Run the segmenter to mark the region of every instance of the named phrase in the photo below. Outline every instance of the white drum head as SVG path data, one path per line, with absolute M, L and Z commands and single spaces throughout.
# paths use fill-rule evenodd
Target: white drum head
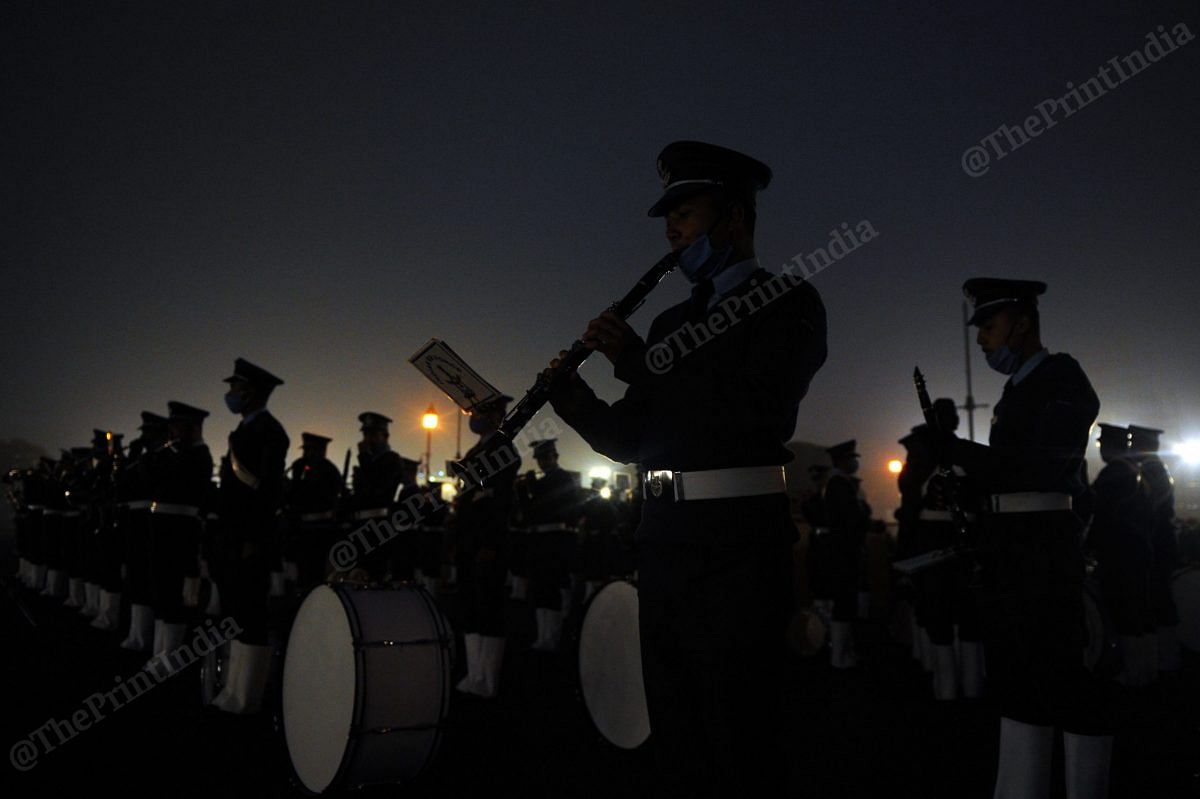
M 356 686 L 355 652 L 349 620 L 341 600 L 334 590 L 323 585 L 312 590 L 301 605 L 290 634 L 284 668 L 282 700 L 284 729 L 288 750 L 298 778 L 309 791 L 320 793 L 331 785 L 343 760 L 353 721 Z
M 579 661 L 581 688 L 585 704 L 597 729 L 610 742 L 623 749 L 636 749 L 649 737 L 650 727 L 643 680 L 638 617 L 638 591 L 629 582 L 617 581 L 604 586 L 591 600 L 580 632 Z
M 1175 572 L 1171 587 L 1179 619 L 1177 634 L 1178 640 L 1183 647 L 1193 652 L 1200 653 L 1200 568 L 1188 567 Z

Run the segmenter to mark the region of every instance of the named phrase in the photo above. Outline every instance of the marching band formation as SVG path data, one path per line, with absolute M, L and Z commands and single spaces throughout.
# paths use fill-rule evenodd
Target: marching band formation
M 229 410 L 242 417 L 214 476 L 214 462 L 202 432 L 209 411 L 171 400 L 166 416 L 143 410 L 139 436 L 125 445 L 122 434 L 95 429 L 92 445 L 63 451 L 60 459 L 42 458 L 35 467 L 10 470 L 4 479 L 15 520 L 20 579 L 26 587 L 78 609 L 98 629 L 120 633 L 120 647 L 150 653 L 150 661 L 173 667 L 167 655 L 188 640 L 191 627 L 204 616 L 233 618 L 241 632 L 230 648 L 225 691 L 213 698 L 215 708 L 239 715 L 259 711 L 273 654 L 268 642 L 269 598 L 300 595 L 327 581 L 373 584 L 417 583 L 436 596 L 451 582 L 461 597 L 467 674 L 458 686 L 462 692 L 491 697 L 497 690 L 503 648 L 506 598 L 530 599 L 537 612 L 537 650 L 558 648 L 565 615 L 573 601 L 584 601 L 604 582 L 632 572 L 627 535 L 634 512 L 624 491 L 611 495 L 603 478 L 593 478 L 591 490 L 581 488 L 577 476 L 558 467 L 554 439 L 532 444 L 542 476 L 514 465 L 488 491 L 466 494 L 454 507 L 441 501 L 441 483 L 418 483 L 418 461 L 401 456 L 388 446 L 390 418 L 375 412 L 362 412 L 357 463 L 347 475 L 327 458 L 328 437 L 303 432 L 300 456 L 284 469 L 290 439 L 265 406 L 271 393 L 282 381 L 254 364 L 238 358 L 226 397 Z M 338 566 L 330 553 L 373 520 L 389 520 L 399 508 L 418 508 L 418 521 L 403 533 L 372 541 L 353 563 Z M 486 438 L 512 398 L 503 397 L 472 415 L 470 428 Z
M 827 356 L 825 309 L 814 287 L 799 278 L 767 307 L 737 302 L 770 278 L 754 256 L 755 197 L 772 179 L 769 167 L 741 153 L 697 142 L 675 142 L 658 156 L 664 194 L 649 213 L 663 219 L 677 265 L 694 287 L 692 296 L 654 319 L 645 340 L 611 310 L 592 320 L 577 346 L 604 353 L 627 390 L 614 404 L 599 399 L 561 356 L 550 363 L 549 403 L 598 453 L 638 467 L 638 485 L 626 494 L 594 480 L 590 491 L 560 466 L 554 438 L 532 443 L 538 470 L 522 473 L 519 457 L 448 506 L 437 483 L 418 483 L 418 463 L 390 449 L 386 415 L 364 412 L 354 474 L 327 459 L 328 438 L 305 431 L 299 458 L 286 465 L 291 440 L 266 406 L 282 379 L 239 358 L 228 381 L 227 408 L 240 418 L 213 479 L 214 461 L 202 433 L 208 412 L 179 402 L 168 402 L 166 417 L 145 410 L 136 440 L 98 429 L 91 444 L 8 474 L 23 585 L 77 609 L 126 648 L 161 659 L 185 641 L 191 626 L 204 616 L 230 616 L 239 628 L 214 708 L 237 715 L 259 711 L 270 674 L 270 596 L 301 595 L 325 583 L 420 585 L 430 597 L 456 593 L 463 673 L 456 690 L 485 698 L 497 695 L 507 636 L 505 608 L 513 600 L 524 601 L 536 620 L 535 651 L 560 649 L 565 619 L 614 579 L 635 580 L 645 701 L 662 785 L 692 797 L 744 784 L 747 773 L 764 786 L 786 780 L 776 688 L 786 661 L 786 629 L 795 611 L 792 552 L 801 523 L 813 604 L 828 626 L 830 666 L 850 670 L 859 663 L 853 625 L 869 612 L 863 551 L 874 522 L 858 486 L 856 441 L 833 445 L 793 519 L 783 468 L 802 399 Z M 1136 690 L 1181 664 L 1172 581 L 1180 564 L 1171 480 L 1157 453 L 1159 429 L 1101 425 L 1102 472 L 1088 485 L 1085 455 L 1101 403 L 1079 363 L 1042 345 L 1038 282 L 979 278 L 963 285 L 989 366 L 1008 377 L 986 446 L 960 438 L 954 401 L 921 399 L 926 421 L 904 436 L 892 595 L 911 616 L 912 654 L 930 674 L 936 700 L 994 696 L 1001 710 L 996 797 L 1048 797 L 1055 734 L 1062 734 L 1069 799 L 1106 796 L 1118 686 Z M 650 348 L 703 321 L 719 302 L 739 321 L 664 371 L 647 368 Z M 395 518 L 404 507 L 411 521 L 345 565 L 331 556 L 339 541 Z M 469 428 L 481 438 L 463 461 L 487 450 L 513 398 L 504 396 L 472 410 Z

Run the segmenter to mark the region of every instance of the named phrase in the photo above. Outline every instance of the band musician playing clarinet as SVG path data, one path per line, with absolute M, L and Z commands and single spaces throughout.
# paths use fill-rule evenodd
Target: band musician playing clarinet
M 638 463 L 646 475 L 641 489 L 645 498 L 637 534 L 641 648 L 647 700 L 661 792 L 672 796 L 729 795 L 748 784 L 783 787 L 788 762 L 778 745 L 778 694 L 785 657 L 784 631 L 791 608 L 791 546 L 797 534 L 791 519 L 782 466 L 793 457 L 784 445 L 794 432 L 799 404 L 826 357 L 826 315 L 817 291 L 797 277 L 774 276 L 759 267 L 754 251 L 755 195 L 770 183 L 768 166 L 739 152 L 699 142 L 676 142 L 664 148 L 657 161 L 665 192 L 648 215 L 665 218 L 667 239 L 692 290 L 691 297 L 657 316 L 644 341 L 620 316 L 607 311 L 591 321 L 581 339 L 589 350 L 600 350 L 614 365 L 615 377 L 628 384 L 624 397 L 611 404 L 600 400 L 575 372 L 558 379 L 549 398 L 556 412 L 599 452 L 618 462 Z M 552 375 L 566 351 L 550 364 Z

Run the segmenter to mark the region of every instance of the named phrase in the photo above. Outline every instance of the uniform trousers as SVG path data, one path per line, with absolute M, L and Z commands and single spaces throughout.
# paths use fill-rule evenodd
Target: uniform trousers
M 184 578 L 195 573 L 199 549 L 202 521 L 197 517 L 155 513 L 150 515 L 150 557 L 152 596 L 152 606 L 155 617 L 169 623 L 183 623 L 188 619 L 183 604 L 183 590 Z
M 779 693 L 786 662 L 784 631 L 794 606 L 791 587 L 792 547 L 797 535 L 783 494 L 758 497 L 673 503 L 646 502 L 638 531 L 639 615 L 643 672 L 661 795 L 675 796 L 743 795 L 747 785 L 754 785 L 756 795 L 770 795 L 785 785 L 789 760 L 780 749 Z
M 1086 641 L 1083 600 L 1084 564 L 1081 543 L 1081 522 L 1070 510 L 1038 513 L 997 514 L 984 517 L 980 551 L 983 579 L 980 607 L 983 622 L 989 683 L 999 697 L 1001 715 L 1027 724 L 1056 727 L 1081 735 L 1111 735 L 1115 723 L 1109 686 L 1083 666 L 1083 651 Z
M 457 579 L 462 628 L 465 633 L 475 633 L 490 637 L 506 637 L 505 618 L 506 596 L 505 585 L 508 567 L 506 547 L 482 549 L 473 545 L 465 545 L 460 541 L 456 554 Z

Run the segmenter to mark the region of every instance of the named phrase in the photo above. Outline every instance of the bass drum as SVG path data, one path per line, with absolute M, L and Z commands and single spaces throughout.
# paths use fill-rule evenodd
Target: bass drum
M 1172 579 L 1171 588 L 1179 619 L 1177 634 L 1180 645 L 1191 652 L 1200 654 L 1200 567 L 1188 566 L 1176 571 Z
M 638 617 L 638 591 L 635 585 L 625 580 L 616 580 L 605 585 L 590 598 L 585 608 L 579 635 L 578 663 L 581 696 L 592 722 L 598 732 L 611 744 L 625 750 L 638 749 L 651 733 L 643 680 Z
M 282 699 L 282 725 L 295 777 L 302 789 L 313 794 L 377 784 L 408 782 L 424 772 L 440 747 L 449 706 L 453 653 L 450 627 L 425 589 L 404 584 L 391 588 L 337 584 L 317 586 L 306 596 L 293 623 L 284 664 Z

